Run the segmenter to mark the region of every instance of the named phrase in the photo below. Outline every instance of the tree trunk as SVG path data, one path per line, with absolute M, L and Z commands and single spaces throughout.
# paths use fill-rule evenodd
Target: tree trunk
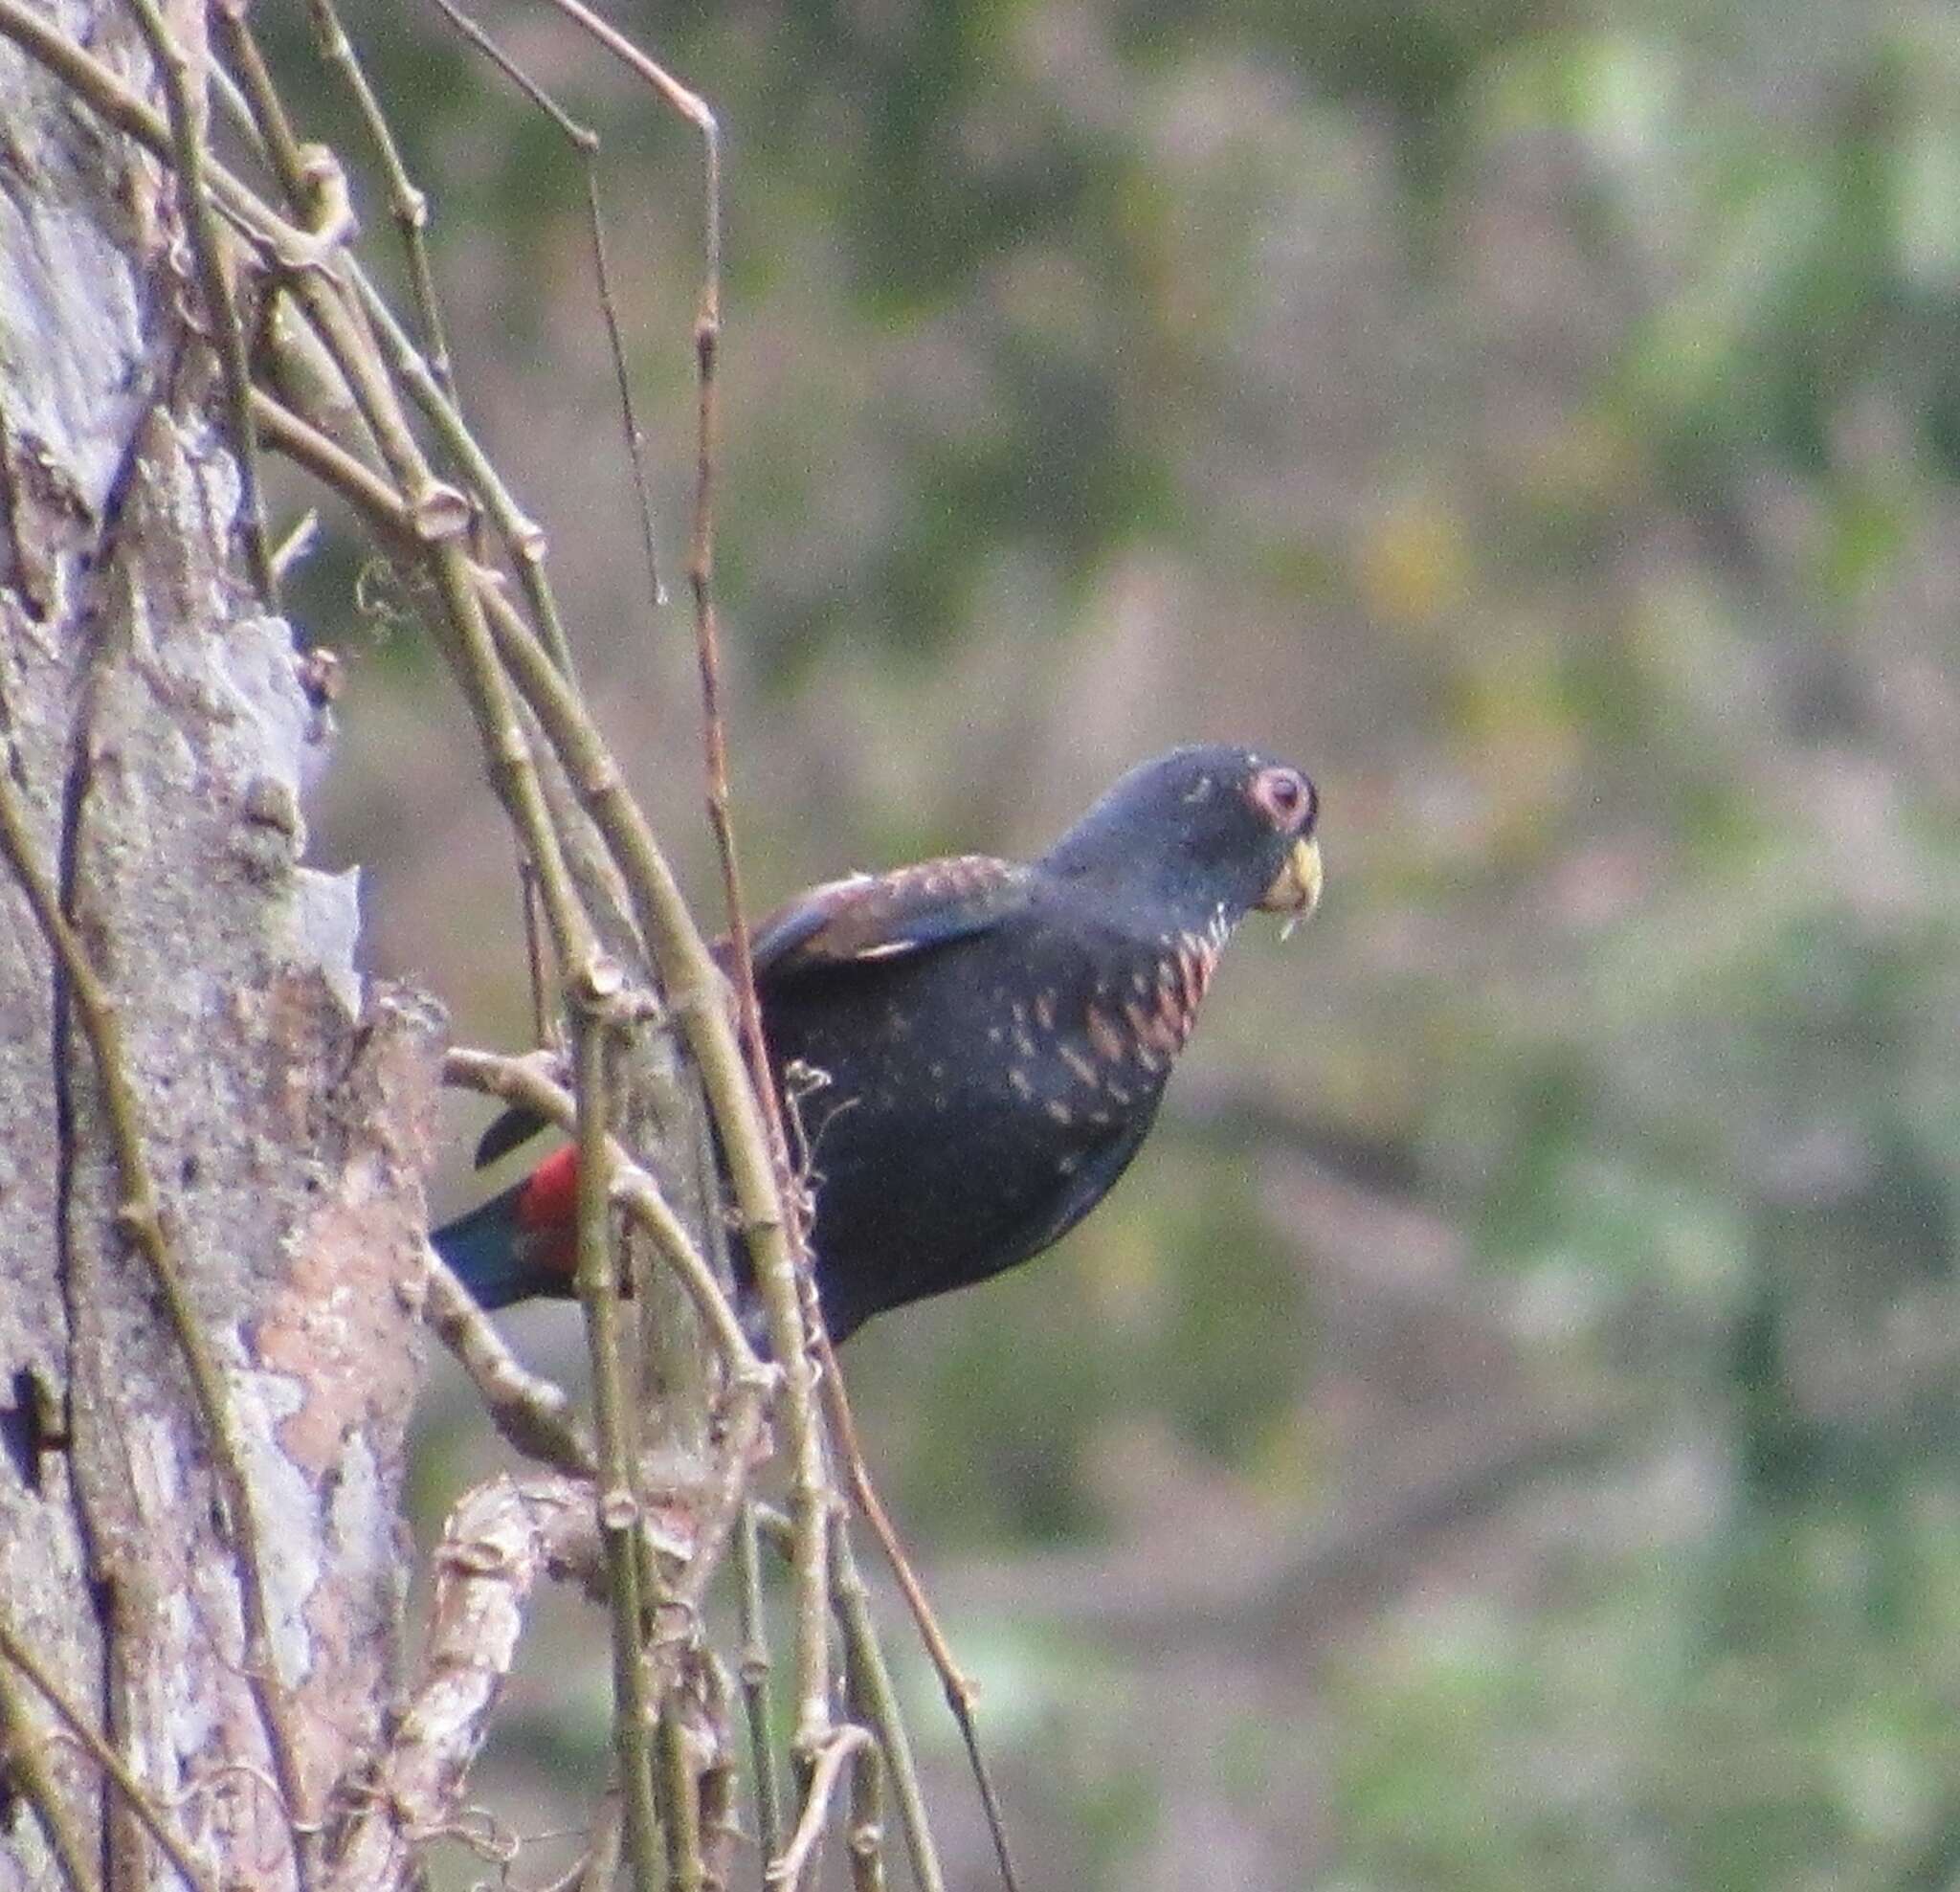
M 376 1741 L 398 1654 L 408 1560 L 397 1518 L 420 1332 L 404 1288 L 416 1272 L 437 1022 L 426 1004 L 363 991 L 353 969 L 354 879 L 305 869 L 299 792 L 321 729 L 284 623 L 254 597 L 239 558 L 239 487 L 171 180 L 5 40 L 0 46 L 0 1886 L 180 1884 L 161 1842 L 174 1840 L 211 1884 L 288 1885 L 349 1764 Z M 145 90 L 148 62 L 127 9 L 67 5 L 61 26 Z M 193 46 L 202 21 L 182 8 L 173 30 Z

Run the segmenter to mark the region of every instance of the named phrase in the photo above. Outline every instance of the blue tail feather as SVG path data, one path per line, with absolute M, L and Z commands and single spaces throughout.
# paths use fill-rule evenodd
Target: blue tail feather
M 525 1184 L 522 1181 L 431 1234 L 431 1243 L 482 1308 L 491 1312 L 542 1292 L 536 1267 L 527 1251 L 531 1246 L 518 1221 L 516 1203 Z

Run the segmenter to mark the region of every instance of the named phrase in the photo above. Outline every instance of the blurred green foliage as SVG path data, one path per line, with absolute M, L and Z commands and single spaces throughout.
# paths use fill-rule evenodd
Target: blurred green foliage
M 1939 5 L 1202 4 L 754 4 L 628 20 L 717 105 L 731 145 L 722 568 L 751 883 L 764 890 L 933 848 L 1036 845 L 1127 759 L 1187 735 L 1246 735 L 1312 767 L 1325 793 L 1330 901 L 1298 942 L 1236 948 L 1165 1125 L 1134 1176 L 1052 1263 L 872 1329 L 850 1363 L 887 1486 L 942 1582 L 1006 1559 L 1018 1609 L 972 1606 L 977 1670 L 1009 1673 L 1010 1792 L 1037 1885 L 1900 1887 L 1960 1884 L 1960 16 Z M 423 14 L 371 5 L 355 16 L 435 207 L 467 401 L 550 525 L 593 676 L 664 831 L 698 849 L 692 702 L 679 621 L 645 637 L 610 402 L 570 155 Z M 366 664 L 328 835 L 374 865 L 369 902 L 383 962 L 433 977 L 482 1035 L 523 1029 L 497 852 L 448 755 L 412 779 L 431 696 Z M 685 131 L 532 10 L 493 19 L 607 141 L 605 182 L 672 551 L 684 497 L 699 159 Z M 1576 1412 L 1583 1452 L 1451 1486 L 1451 1450 Z M 346 619 L 346 565 L 325 561 L 308 611 L 323 632 Z M 1411 1465 L 1436 1470 L 1444 1498 L 1395 1508 Z M 1337 1580 L 1311 1559 L 1355 1539 Z

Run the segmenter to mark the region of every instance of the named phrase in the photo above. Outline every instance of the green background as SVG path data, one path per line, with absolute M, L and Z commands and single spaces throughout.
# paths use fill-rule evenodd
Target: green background
M 847 1359 L 884 1482 L 976 1673 L 1030 1888 L 1909 1888 L 1960 1884 L 1960 1463 L 1956 1463 L 1960 699 L 1960 13 L 1826 3 L 851 4 L 643 10 L 615 16 L 713 100 L 728 138 L 721 577 L 741 830 L 759 904 L 817 878 L 940 851 L 1036 849 L 1129 761 L 1181 739 L 1242 739 L 1306 766 L 1324 792 L 1326 904 L 1288 945 L 1252 925 L 1228 959 L 1155 1139 L 1112 1200 L 1051 1258 L 992 1287 L 874 1324 Z M 649 612 L 572 153 L 429 12 L 373 4 L 350 14 L 432 205 L 464 403 L 550 536 L 585 673 L 649 808 L 713 915 L 685 603 Z M 342 758 L 315 814 L 318 856 L 365 863 L 371 963 L 441 991 L 465 1040 L 517 1043 L 525 1011 L 507 844 L 459 715 L 411 628 L 358 608 L 360 549 L 336 538 L 311 566 L 301 609 L 350 665 Z M 600 175 L 672 582 L 684 553 L 701 157 L 693 134 L 542 8 L 484 13 L 533 73 L 605 135 Z M 546 1624 L 482 1791 L 526 1831 L 561 1821 L 604 1770 L 600 1621 L 568 1606 Z M 984 1839 L 928 1679 L 912 1677 L 955 1884 L 991 1883 Z M 453 1387 L 432 1402 L 422 1482 L 428 1513 L 500 1456 Z M 530 1355 L 574 1369 L 576 1318 L 559 1308 L 511 1322 Z M 355 145 L 323 80 L 308 130 Z M 358 193 L 378 256 L 391 235 L 372 179 Z M 314 70 L 295 25 L 280 68 Z

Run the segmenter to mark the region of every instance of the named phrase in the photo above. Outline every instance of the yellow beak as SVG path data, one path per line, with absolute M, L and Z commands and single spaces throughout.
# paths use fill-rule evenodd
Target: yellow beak
M 1288 927 L 1313 912 L 1322 895 L 1324 874 L 1322 858 L 1317 839 L 1306 835 L 1295 841 L 1281 869 L 1258 902 L 1259 909 L 1288 914 Z

